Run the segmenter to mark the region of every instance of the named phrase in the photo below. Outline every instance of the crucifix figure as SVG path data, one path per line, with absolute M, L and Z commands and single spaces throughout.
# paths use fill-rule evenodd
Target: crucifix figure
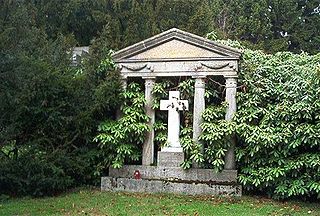
M 180 92 L 178 91 L 169 91 L 169 100 L 161 100 L 160 103 L 160 110 L 168 110 L 168 142 L 169 146 L 162 149 L 161 151 L 166 152 L 183 152 L 183 150 L 180 144 L 179 138 L 180 128 L 180 114 L 179 112 L 183 110 L 188 110 L 188 101 L 186 100 L 180 100 Z

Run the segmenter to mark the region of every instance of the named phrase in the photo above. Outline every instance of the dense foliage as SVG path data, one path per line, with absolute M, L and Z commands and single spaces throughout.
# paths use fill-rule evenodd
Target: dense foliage
M 139 161 L 141 159 L 142 147 L 146 132 L 151 130 L 150 129 L 147 124 L 149 118 L 145 113 L 144 107 L 145 103 L 144 95 L 138 83 L 132 82 L 121 95 L 120 100 L 122 99 L 123 103 L 121 107 L 121 113 L 116 121 L 110 119 L 101 123 L 98 128 L 99 134 L 95 137 L 94 141 L 98 142 L 100 149 L 100 153 L 103 159 L 103 161 L 99 164 L 97 172 L 99 172 L 105 168 L 111 166 L 115 168 L 119 168 L 125 164 Z
M 278 53 L 274 55 L 266 55 L 261 52 L 248 50 L 244 53 L 241 74 L 243 90 L 238 96 L 238 110 L 236 118 L 239 147 L 237 155 L 241 172 L 239 181 L 250 189 L 259 189 L 278 197 L 320 195 L 320 108 L 320 79 L 319 75 L 320 63 L 320 55 L 310 56 L 306 54 L 296 55 L 288 52 Z
M 86 0 L 60 0 L 58 4 L 55 0 L 38 1 L 30 0 L 13 1 L 9 0 L 0 0 L 0 28 L 8 22 L 17 9 L 24 7 L 32 13 L 32 18 L 28 20 L 33 22 L 34 26 L 45 31 L 49 38 L 57 38 L 59 34 L 68 35 L 74 35 L 77 44 L 83 46 L 89 45 L 92 40 L 100 34 L 105 36 L 103 40 L 105 46 L 114 49 L 122 48 L 166 30 L 175 27 L 204 36 L 209 32 L 214 31 L 222 38 L 236 39 L 247 42 L 247 46 L 266 50 L 267 52 L 286 51 L 301 52 L 301 50 L 311 53 L 317 53 L 320 48 L 320 6 L 318 0 L 211 0 L 176 0 L 172 1 L 160 0 L 98 0 L 94 1 Z
M 320 65 L 320 55 L 311 56 L 305 53 L 298 55 L 287 52 L 278 53 L 274 55 L 267 55 L 260 51 L 245 50 L 241 64 L 240 83 L 238 97 L 238 110 L 233 122 L 228 123 L 224 120 L 224 110 L 223 106 L 208 107 L 203 115 L 205 121 L 202 126 L 204 131 L 202 139 L 207 146 L 206 153 L 210 155 L 213 165 L 218 169 L 223 168 L 223 157 L 228 146 L 227 137 L 235 131 L 238 139 L 237 154 L 238 168 L 240 172 L 239 181 L 249 190 L 262 191 L 274 197 L 281 198 L 296 196 L 320 196 L 320 157 L 319 153 L 320 145 L 320 79 L 319 75 Z
M 94 179 L 93 174 L 97 159 L 97 147 L 92 141 L 95 134 L 97 125 L 99 120 L 114 116 L 114 111 L 120 102 L 116 98 L 119 91 L 116 72 L 112 73 L 107 73 L 109 65 L 103 62 L 96 73 L 85 68 L 76 68 L 70 67 L 70 49 L 73 44 L 73 40 L 60 34 L 56 39 L 48 39 L 46 33 L 29 22 L 32 18 L 32 12 L 22 7 L 15 11 L 15 15 L 7 18 L 6 25 L 0 25 L 1 30 L 0 39 L 0 160 L 0 193 L 40 195 L 57 193 L 69 187 L 86 183 L 92 184 Z

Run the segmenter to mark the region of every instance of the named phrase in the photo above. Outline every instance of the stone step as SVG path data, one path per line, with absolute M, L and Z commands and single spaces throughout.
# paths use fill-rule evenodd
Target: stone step
M 101 191 L 119 191 L 134 192 L 157 193 L 171 193 L 191 195 L 212 195 L 235 196 L 242 196 L 242 187 L 239 185 L 225 185 L 202 183 L 190 183 L 175 181 L 164 180 L 146 179 L 119 178 L 118 178 L 112 177 L 101 177 Z
M 151 180 L 149 179 L 160 180 L 169 180 L 171 181 L 176 180 L 193 183 L 208 183 L 213 184 L 211 183 L 222 184 L 237 184 L 237 170 L 224 170 L 221 172 L 216 173 L 214 170 L 210 169 L 191 168 L 186 170 L 180 167 L 169 167 L 153 166 L 131 165 L 126 165 L 121 168 L 117 169 L 109 168 L 109 176 L 117 178 L 134 178 L 134 172 L 138 170 L 142 179 L 146 179 Z

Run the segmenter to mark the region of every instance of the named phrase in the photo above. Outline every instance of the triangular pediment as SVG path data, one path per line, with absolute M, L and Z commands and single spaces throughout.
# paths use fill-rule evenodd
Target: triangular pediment
M 179 30 L 174 28 L 150 38 L 140 42 L 116 52 L 113 56 L 115 61 L 128 60 L 140 60 L 163 59 L 173 59 L 206 58 L 224 58 L 222 57 L 231 58 L 239 58 L 241 54 L 239 50 L 223 45 L 217 43 L 193 34 Z
M 155 59 L 176 58 L 185 58 L 206 57 L 221 57 L 226 56 L 220 53 L 210 51 L 212 50 L 205 49 L 201 47 L 176 39 L 172 39 L 172 40 L 166 42 L 162 44 L 156 46 L 152 48 L 146 50 L 142 52 L 129 57 L 129 59 L 149 59 L 147 58 Z

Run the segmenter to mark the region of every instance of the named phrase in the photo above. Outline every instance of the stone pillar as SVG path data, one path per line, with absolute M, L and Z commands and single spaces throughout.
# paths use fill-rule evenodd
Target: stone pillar
M 147 77 L 149 78 L 144 78 L 145 80 L 145 92 L 146 106 L 145 104 L 146 113 L 150 118 L 148 124 L 151 129 L 151 131 L 147 133 L 143 146 L 142 161 L 142 165 L 150 165 L 154 163 L 154 132 L 153 125 L 155 121 L 155 111 L 152 107 L 153 98 L 152 93 L 153 88 L 155 83 L 155 77 Z
M 202 113 L 205 109 L 205 77 L 195 78 L 195 87 L 194 100 L 193 119 L 193 138 L 197 143 L 198 139 L 198 138 L 201 134 L 202 130 L 200 125 L 202 122 Z
M 201 125 L 203 121 L 202 116 L 201 116 L 203 112 L 205 109 L 205 77 L 195 77 L 195 88 L 194 99 L 193 118 L 193 139 L 196 143 L 200 141 L 198 139 L 202 132 Z M 193 167 L 199 167 L 197 163 L 193 162 Z M 204 153 L 204 147 L 202 146 L 201 152 Z
M 121 84 L 123 89 L 126 90 L 127 86 L 127 79 L 128 78 L 125 77 L 121 78 Z
M 124 91 L 125 89 L 126 91 L 127 85 L 127 78 L 126 77 L 122 77 L 121 80 L 121 85 Z M 119 119 L 120 118 L 122 114 L 120 108 L 116 111 L 116 119 Z
M 236 111 L 236 93 L 237 81 L 236 77 L 226 77 L 226 101 L 228 105 L 225 118 L 227 121 L 231 121 Z M 228 170 L 233 170 L 236 168 L 235 157 L 235 149 L 236 143 L 235 134 L 234 134 L 229 137 L 228 141 L 230 142 L 230 146 L 226 153 L 225 158 L 225 169 Z

